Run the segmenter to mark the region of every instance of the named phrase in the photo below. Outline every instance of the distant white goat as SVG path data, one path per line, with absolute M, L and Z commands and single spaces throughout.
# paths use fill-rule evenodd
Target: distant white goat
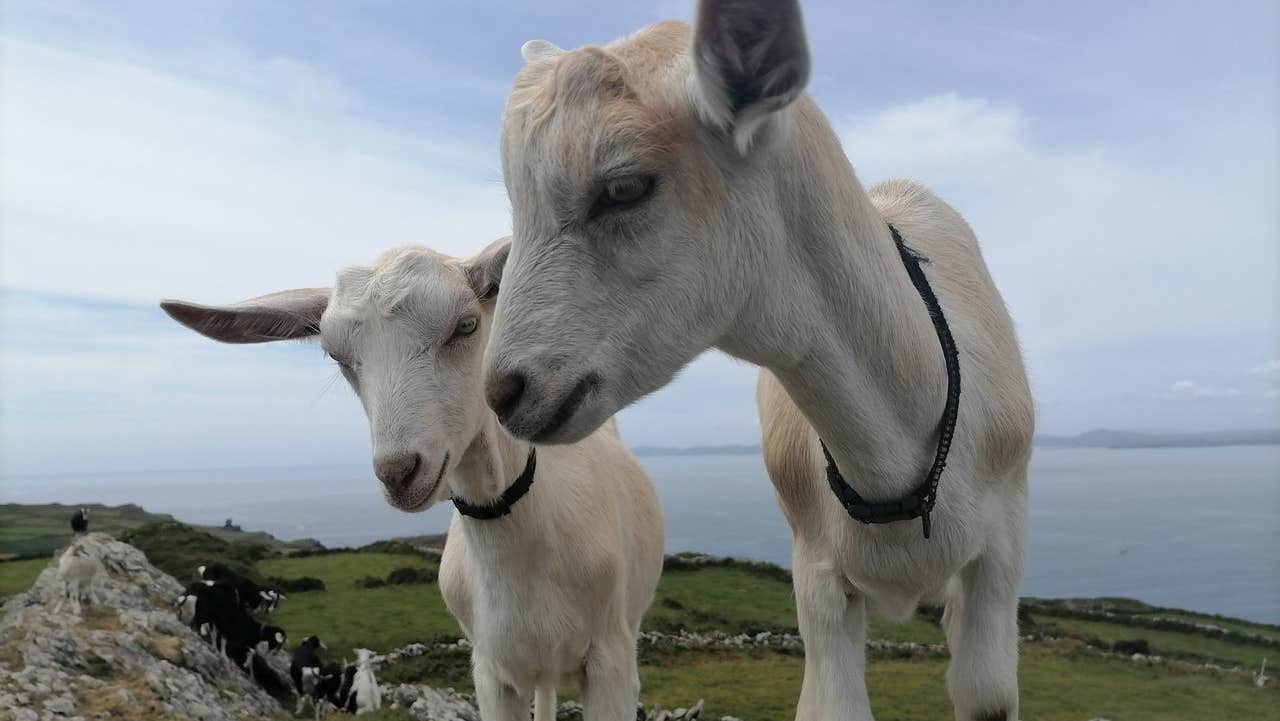
M 375 659 L 374 653 L 367 649 L 353 649 L 356 656 L 355 671 L 346 705 L 348 710 L 354 709 L 357 716 L 381 708 L 381 694 L 373 670 Z
M 72 604 L 74 611 L 77 615 L 81 613 L 81 601 L 86 598 L 95 606 L 100 603 L 95 590 L 95 583 L 98 576 L 103 570 L 101 563 L 83 544 L 75 542 L 61 554 L 58 564 L 58 576 L 62 584 L 63 593 L 54 608 L 55 613 L 60 612 L 69 600 Z
M 451 495 L 465 516 L 455 512 L 441 563 L 439 584 L 446 603 L 473 643 L 473 681 L 484 721 L 527 721 L 532 695 L 536 721 L 554 721 L 557 685 L 565 674 L 578 676 L 587 721 L 615 721 L 634 717 L 639 690 L 635 645 L 641 618 L 651 601 L 662 565 L 663 524 L 656 495 L 641 466 L 624 446 L 612 422 L 574 444 L 533 447 L 506 434 L 485 402 L 480 368 L 510 240 L 503 239 L 472 259 L 456 260 L 422 248 L 401 248 L 384 254 L 373 266 L 346 269 L 334 288 L 285 291 L 218 308 L 168 300 L 161 305 L 174 319 L 215 340 L 238 344 L 318 336 L 360 398 L 371 423 L 375 470 L 389 504 L 406 511 L 421 511 Z

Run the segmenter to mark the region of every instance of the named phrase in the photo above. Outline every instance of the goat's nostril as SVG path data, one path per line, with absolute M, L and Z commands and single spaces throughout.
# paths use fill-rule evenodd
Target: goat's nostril
M 413 479 L 421 462 L 421 457 L 416 453 L 399 453 L 380 458 L 375 461 L 375 473 L 381 482 L 390 490 L 399 490 Z
M 524 374 L 518 371 L 514 371 L 504 375 L 489 383 L 486 394 L 489 406 L 497 415 L 500 421 L 506 421 L 519 403 L 526 387 L 526 379 Z

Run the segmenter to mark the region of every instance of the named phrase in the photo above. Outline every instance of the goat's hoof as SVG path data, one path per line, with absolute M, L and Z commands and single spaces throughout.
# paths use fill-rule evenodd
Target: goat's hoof
M 1009 721 L 1007 710 L 999 709 L 982 713 L 978 713 L 973 717 L 973 721 Z

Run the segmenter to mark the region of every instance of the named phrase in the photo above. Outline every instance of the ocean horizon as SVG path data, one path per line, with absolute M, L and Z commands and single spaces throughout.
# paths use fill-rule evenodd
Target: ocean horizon
M 1031 467 L 1031 550 L 1022 595 L 1045 597 L 1123 596 L 1153 604 L 1280 624 L 1280 554 L 1273 553 L 1280 538 L 1280 445 L 1203 448 L 1107 449 L 1037 449 Z M 113 472 L 9 477 L 0 480 L 4 503 L 131 503 L 195 524 L 220 525 L 228 518 L 245 530 L 262 530 L 284 540 L 311 537 L 330 547 L 357 546 L 391 537 L 445 532 L 452 509 L 446 502 L 419 514 L 403 514 L 386 505 L 367 464 L 322 466 Z M 645 456 L 640 459 L 656 485 L 666 518 L 667 552 L 694 551 L 790 565 L 791 537 L 758 454 L 720 455 Z

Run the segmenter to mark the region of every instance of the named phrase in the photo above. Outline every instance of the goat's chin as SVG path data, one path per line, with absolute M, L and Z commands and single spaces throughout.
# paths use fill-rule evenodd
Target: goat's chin
M 419 513 L 426 510 L 435 504 L 435 499 L 430 495 L 420 497 L 412 492 L 404 494 L 393 494 L 389 492 L 384 492 L 384 496 L 388 504 L 400 511 L 408 513 Z
M 417 479 L 407 490 L 397 493 L 383 488 L 384 497 L 389 505 L 400 511 L 408 513 L 418 513 L 427 510 L 438 502 L 441 488 L 444 484 L 443 472 L 438 478 Z

